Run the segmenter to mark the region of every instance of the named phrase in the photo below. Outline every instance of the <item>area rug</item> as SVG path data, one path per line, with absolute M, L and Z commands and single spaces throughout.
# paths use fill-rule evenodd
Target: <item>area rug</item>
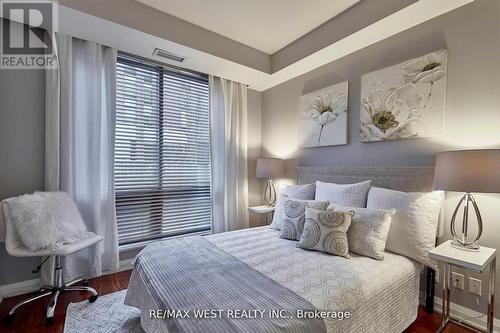
M 140 311 L 136 308 L 125 305 L 124 301 L 126 290 L 121 291 L 99 297 L 93 304 L 86 301 L 69 304 L 67 311 L 64 328 L 64 333 L 80 333 L 84 332 L 101 333 L 117 332 L 124 333 L 143 333 L 140 321 Z

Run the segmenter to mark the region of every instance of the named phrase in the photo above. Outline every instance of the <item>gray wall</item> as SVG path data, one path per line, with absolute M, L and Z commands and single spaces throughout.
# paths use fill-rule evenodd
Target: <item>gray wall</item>
M 477 0 L 470 4 L 406 31 L 297 78 L 265 91 L 263 95 L 262 143 L 264 156 L 274 156 L 287 159 L 288 178 L 292 178 L 294 165 L 326 165 L 349 166 L 371 165 L 380 166 L 420 166 L 433 165 L 435 154 L 443 150 L 493 147 L 500 148 L 500 40 L 500 0 Z M 362 74 L 410 59 L 441 48 L 448 48 L 448 72 L 445 135 L 440 137 L 390 142 L 360 143 L 358 138 L 360 101 L 360 79 Z M 349 143 L 343 146 L 297 149 L 297 108 L 300 95 L 345 80 L 349 80 Z M 497 222 L 500 196 L 481 194 L 478 198 L 485 222 L 485 233 L 481 241 L 482 245 L 498 248 L 500 244 L 500 226 Z M 455 301 L 475 309 L 471 295 L 456 292 L 454 296 Z M 450 211 L 457 203 L 457 194 L 449 194 L 447 200 L 447 221 L 449 221 Z M 500 318 L 499 305 L 495 315 Z M 483 296 L 487 291 L 483 282 Z M 500 291 L 500 281 L 496 288 Z
M 0 69 L 0 200 L 13 196 L 44 189 L 44 145 L 45 97 L 44 82 L 45 78 L 43 70 L 6 70 Z M 31 271 L 39 262 L 39 258 L 13 258 L 6 253 L 4 245 L 0 243 L 0 285 L 37 278 Z

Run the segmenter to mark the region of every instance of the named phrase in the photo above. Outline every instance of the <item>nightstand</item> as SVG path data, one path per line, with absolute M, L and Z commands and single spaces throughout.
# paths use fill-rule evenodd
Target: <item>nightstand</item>
M 275 211 L 275 207 L 274 206 L 262 205 L 260 206 L 258 206 L 248 207 L 248 211 L 251 212 L 259 214 L 265 214 L 265 219 L 266 225 L 273 221 L 272 220 L 273 212 Z M 270 222 L 269 219 L 269 215 L 270 217 Z
M 476 272 L 482 272 L 489 268 L 489 292 L 487 316 L 487 333 L 493 333 L 494 292 L 495 282 L 496 258 L 496 249 L 481 246 L 479 251 L 467 251 L 455 248 L 451 246 L 451 241 L 448 241 L 429 251 L 429 257 L 443 264 L 442 281 L 442 319 L 438 332 L 442 332 L 448 321 L 453 321 L 450 317 L 450 288 L 452 284 L 451 273 L 451 265 Z

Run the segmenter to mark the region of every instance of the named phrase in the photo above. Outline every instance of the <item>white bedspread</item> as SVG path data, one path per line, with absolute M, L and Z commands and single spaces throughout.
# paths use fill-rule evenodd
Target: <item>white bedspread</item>
M 402 256 L 387 252 L 383 261 L 351 254 L 351 258 L 347 259 L 322 253 L 304 250 L 296 247 L 296 242 L 279 238 L 279 232 L 266 227 L 261 227 L 205 236 L 210 242 L 293 291 L 307 300 L 320 310 L 332 311 L 349 310 L 352 314 L 352 319 L 336 320 L 328 319 L 326 323 L 328 332 L 377 333 L 375 332 L 398 333 L 403 331 L 417 318 L 419 287 L 419 265 L 414 261 Z

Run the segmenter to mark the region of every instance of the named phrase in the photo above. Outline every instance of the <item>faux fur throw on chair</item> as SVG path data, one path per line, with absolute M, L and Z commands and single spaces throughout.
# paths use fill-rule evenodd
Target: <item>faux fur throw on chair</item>
M 36 192 L 32 194 L 28 194 L 8 199 L 9 215 L 18 234 L 25 245 L 31 250 L 36 251 L 42 249 L 56 249 L 66 244 L 87 238 L 95 234 L 88 231 L 78 210 L 75 204 L 66 192 Z

